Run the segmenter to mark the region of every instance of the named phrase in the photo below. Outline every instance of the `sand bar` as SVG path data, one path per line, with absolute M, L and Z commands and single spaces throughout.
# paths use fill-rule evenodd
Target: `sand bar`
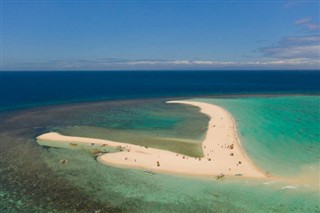
M 206 103 L 191 101 L 169 101 L 168 104 L 187 104 L 199 107 L 201 112 L 209 116 L 208 129 L 205 137 L 202 143 L 202 147 L 204 156 L 201 158 L 192 157 L 164 150 L 108 140 L 81 137 L 65 136 L 58 133 L 52 132 L 41 135 L 37 137 L 38 145 L 60 147 L 65 147 L 69 145 L 73 146 L 90 145 L 90 144 L 95 146 L 120 148 L 122 151 L 111 153 L 103 154 L 98 157 L 98 161 L 104 164 L 117 167 L 128 168 L 135 168 L 149 170 L 156 172 L 186 175 L 201 176 L 216 176 L 222 174 L 232 176 L 236 175 L 244 177 L 261 178 L 268 177 L 265 173 L 255 166 L 246 154 L 240 143 L 237 133 L 235 122 L 229 112 L 218 106 Z

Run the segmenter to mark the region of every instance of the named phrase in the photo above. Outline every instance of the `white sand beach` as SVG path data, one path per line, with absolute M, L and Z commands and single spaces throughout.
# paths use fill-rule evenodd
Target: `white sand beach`
M 198 176 L 217 176 L 221 174 L 229 176 L 239 176 L 257 178 L 262 178 L 267 177 L 266 173 L 256 167 L 246 154 L 237 135 L 236 125 L 234 120 L 228 111 L 216 105 L 206 103 L 191 101 L 169 101 L 168 104 L 186 104 L 199 107 L 201 112 L 209 116 L 208 129 L 205 137 L 202 143 L 202 147 L 204 156 L 201 158 L 192 157 L 169 151 L 114 141 L 91 138 L 66 136 L 53 132 L 43 134 L 37 137 L 37 141 L 39 145 L 47 146 L 64 147 L 67 145 L 78 146 L 85 144 L 93 144 L 101 146 L 121 147 L 123 151 L 103 154 L 98 157 L 98 161 L 106 165 L 124 168 L 134 168 L 163 173 Z

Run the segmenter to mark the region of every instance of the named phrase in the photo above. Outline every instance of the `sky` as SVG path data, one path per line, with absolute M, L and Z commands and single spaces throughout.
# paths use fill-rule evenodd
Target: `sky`
M 181 70 L 189 70 L 270 69 L 320 69 L 320 1 L 291 1 L 283 0 L 253 1 L 249 0 L 201 1 L 96 1 L 49 0 L 45 1 L 1 0 L 1 70 Z

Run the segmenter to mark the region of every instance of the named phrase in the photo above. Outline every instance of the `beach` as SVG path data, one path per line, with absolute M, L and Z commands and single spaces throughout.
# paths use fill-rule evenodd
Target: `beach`
M 155 172 L 173 174 L 197 176 L 214 176 L 218 177 L 229 176 L 238 176 L 254 178 L 266 178 L 269 176 L 257 167 L 249 158 L 242 147 L 237 133 L 236 124 L 230 113 L 221 107 L 211 104 L 193 101 L 168 101 L 167 104 L 188 104 L 199 108 L 201 113 L 205 114 L 210 118 L 208 124 L 206 135 L 202 143 L 203 157 L 199 158 L 192 157 L 169 151 L 114 141 L 91 138 L 69 136 L 65 136 L 55 132 L 46 133 L 37 137 L 38 144 L 43 146 L 66 147 L 66 146 L 75 147 L 90 146 L 97 147 L 112 147 L 118 149 L 118 152 L 108 153 L 98 153 L 97 161 L 110 166 L 125 168 L 135 168 Z

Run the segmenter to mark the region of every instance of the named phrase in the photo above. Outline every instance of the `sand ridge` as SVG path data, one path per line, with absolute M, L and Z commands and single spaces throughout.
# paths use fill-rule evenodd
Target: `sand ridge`
M 135 168 L 149 170 L 156 172 L 197 176 L 216 176 L 221 175 L 238 176 L 258 178 L 263 178 L 268 176 L 257 167 L 253 163 L 246 154 L 240 143 L 237 133 L 235 122 L 230 113 L 221 107 L 207 103 L 192 101 L 168 101 L 167 104 L 186 104 L 199 107 L 201 112 L 209 116 L 208 129 L 205 137 L 202 143 L 202 147 L 204 156 L 200 158 L 192 157 L 169 151 L 114 141 L 91 138 L 65 136 L 54 132 L 46 133 L 37 137 L 37 142 L 41 145 L 48 145 L 48 142 L 54 142 L 54 146 L 59 147 L 59 144 L 64 143 L 76 145 L 87 144 L 93 144 L 102 146 L 121 147 L 122 152 L 109 153 L 100 155 L 97 160 L 102 163 L 111 166 L 126 168 Z

